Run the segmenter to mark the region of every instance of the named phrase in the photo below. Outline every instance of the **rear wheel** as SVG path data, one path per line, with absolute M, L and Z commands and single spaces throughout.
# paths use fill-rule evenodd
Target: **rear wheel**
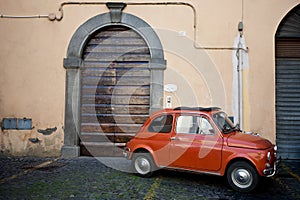
M 148 153 L 135 153 L 133 156 L 133 160 L 132 165 L 134 172 L 143 177 L 150 177 L 155 169 L 155 165 L 153 161 L 152 156 Z
M 259 180 L 259 176 L 255 168 L 250 164 L 246 162 L 242 161 L 238 161 L 230 165 L 230 166 L 227 171 L 226 177 L 229 184 L 234 190 L 241 192 L 249 192 L 253 190 L 257 187 Z

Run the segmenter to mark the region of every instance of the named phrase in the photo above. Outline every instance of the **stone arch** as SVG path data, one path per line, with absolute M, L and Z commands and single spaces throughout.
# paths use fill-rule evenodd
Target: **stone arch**
M 150 25 L 143 20 L 133 15 L 127 13 L 123 13 L 122 11 L 126 5 L 122 3 L 110 3 L 106 5 L 110 9 L 109 13 L 100 14 L 88 20 L 77 29 L 73 35 L 68 46 L 67 55 L 63 63 L 66 70 L 66 85 L 65 108 L 64 146 L 62 148 L 62 157 L 75 157 L 79 156 L 79 152 L 80 150 L 78 144 L 79 137 L 80 107 L 80 68 L 82 64 L 82 55 L 85 45 L 92 35 L 98 30 L 106 26 L 117 25 L 125 26 L 132 29 L 141 35 L 149 47 L 151 59 L 150 57 L 149 67 L 151 75 L 150 96 L 150 113 L 162 108 L 163 104 L 162 97 L 163 99 L 163 72 L 166 68 L 166 63 L 162 46 L 159 38 L 155 32 L 150 26 Z

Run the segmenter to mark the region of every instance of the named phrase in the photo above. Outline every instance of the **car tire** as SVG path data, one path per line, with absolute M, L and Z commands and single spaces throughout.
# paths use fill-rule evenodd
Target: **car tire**
M 249 192 L 255 189 L 257 186 L 259 182 L 259 176 L 255 168 L 250 164 L 244 161 L 239 161 L 230 165 L 227 171 L 226 177 L 227 177 L 228 184 L 235 190 L 241 192 Z
M 137 174 L 142 177 L 150 177 L 153 173 L 155 171 L 156 167 L 154 163 L 153 159 L 150 153 L 134 153 L 132 161 L 132 164 L 133 172 Z

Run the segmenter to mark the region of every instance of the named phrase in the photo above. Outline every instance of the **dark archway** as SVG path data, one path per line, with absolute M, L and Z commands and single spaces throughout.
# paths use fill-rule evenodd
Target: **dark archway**
M 300 5 L 298 5 L 288 13 L 281 22 L 277 30 L 275 38 L 276 58 L 276 141 L 278 148 L 278 152 L 283 159 L 300 159 L 300 131 L 299 133 L 300 125 Z

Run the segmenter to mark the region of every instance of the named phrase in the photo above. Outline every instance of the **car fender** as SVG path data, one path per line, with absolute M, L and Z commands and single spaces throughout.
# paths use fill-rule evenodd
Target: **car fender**
M 157 165 L 158 161 L 157 163 L 157 159 L 153 151 L 149 146 L 143 145 L 138 145 L 133 149 L 132 150 L 131 154 L 129 158 L 132 159 L 133 154 L 139 152 L 146 152 L 146 151 L 150 153 L 152 157 L 155 164 Z
M 220 173 L 222 176 L 225 175 L 226 171 L 230 164 L 231 164 L 236 161 L 242 161 L 240 160 L 246 161 L 252 164 L 260 175 L 261 175 L 261 173 L 257 166 L 257 160 L 262 158 L 254 159 L 253 154 L 253 153 L 257 154 L 257 152 L 249 153 L 250 152 L 244 153 L 240 153 L 242 152 L 236 153 L 236 151 L 231 151 L 231 154 L 226 156 L 223 156 L 222 159 L 222 167 L 220 171 Z M 227 153 L 226 152 L 224 153 L 223 151 L 223 155 Z

